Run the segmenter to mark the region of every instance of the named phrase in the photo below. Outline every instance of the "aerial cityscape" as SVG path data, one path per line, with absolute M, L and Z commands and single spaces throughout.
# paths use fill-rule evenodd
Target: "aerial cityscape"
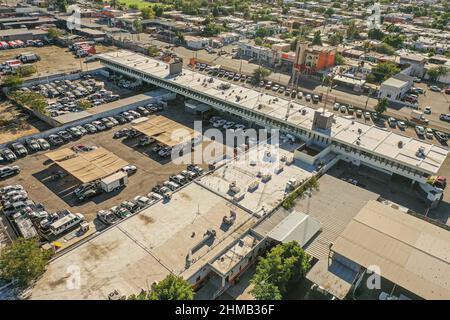
M 446 188 L 450 170 L 450 2 L 435 0 L 318 0 L 314 1 L 270 0 L 0 0 L 0 300 L 160 300 L 229 301 L 324 300 L 450 300 L 450 190 Z M 216 310 L 183 307 L 173 314 L 206 316 Z M 277 305 L 265 305 L 255 314 L 270 314 Z

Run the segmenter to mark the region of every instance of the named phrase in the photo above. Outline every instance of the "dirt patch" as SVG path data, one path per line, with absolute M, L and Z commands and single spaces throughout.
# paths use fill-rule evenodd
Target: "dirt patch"
M 189 201 L 193 199 L 186 193 L 182 192 L 180 195 L 182 198 L 187 200 Z
M 138 219 L 142 220 L 145 224 L 146 225 L 150 224 L 155 222 L 155 221 L 152 217 L 142 214 L 141 214 L 137 216 L 140 218 Z
M 47 124 L 22 110 L 20 107 L 15 106 L 8 101 L 0 102 L 0 143 L 3 143 L 16 140 L 18 138 L 34 134 L 39 132 L 44 131 L 50 128 Z

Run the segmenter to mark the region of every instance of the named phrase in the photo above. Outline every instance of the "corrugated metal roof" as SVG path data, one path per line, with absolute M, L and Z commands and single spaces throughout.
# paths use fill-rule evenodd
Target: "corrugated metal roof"
M 324 175 L 320 180 L 320 190 L 312 192 L 312 197 L 296 202 L 296 210 L 304 212 L 318 220 L 322 226 L 321 232 L 316 236 L 314 240 L 305 247 L 305 251 L 309 254 L 318 259 L 327 259 L 329 251 L 329 244 L 335 241 L 351 220 L 364 206 L 370 200 L 376 200 L 379 196 L 372 192 L 360 188 L 329 175 Z
M 426 221 L 392 208 L 376 201 L 369 201 L 367 205 L 355 216 L 333 246 L 332 250 L 366 268 L 373 265 L 379 266 L 381 272 L 381 276 L 425 299 L 450 299 L 450 232 Z
M 267 236 L 272 239 L 283 243 L 287 243 L 291 241 L 295 241 L 302 247 L 311 240 L 312 237 L 321 229 L 321 225 L 319 221 L 310 216 L 300 212 L 295 211 L 285 218 L 269 232 Z

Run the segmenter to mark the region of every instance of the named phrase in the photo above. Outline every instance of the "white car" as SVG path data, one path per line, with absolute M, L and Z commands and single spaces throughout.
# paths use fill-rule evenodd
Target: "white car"
M 336 111 L 340 109 L 340 104 L 339 103 L 335 103 L 333 107 L 333 111 L 334 110 Z
M 347 111 L 347 107 L 345 105 L 341 105 L 340 107 L 340 111 L 341 113 L 345 113 Z
M 10 185 L 0 188 L 0 194 L 5 194 L 12 191 L 23 191 L 24 189 L 22 185 Z
M 430 106 L 426 106 L 424 109 L 424 113 L 427 114 L 431 114 L 431 107 Z
M 231 121 L 227 122 L 227 123 L 223 125 L 223 129 L 229 129 L 235 125 L 235 122 Z
M 227 122 L 226 120 L 222 119 L 220 119 L 213 123 L 213 127 L 218 128 L 219 128 L 226 124 Z
M 311 99 L 311 95 L 309 94 L 308 94 L 305 96 L 305 100 L 308 101 L 312 100 Z
M 298 93 L 297 91 L 297 98 L 302 99 L 303 98 L 303 94 L 300 90 Z
M 400 130 L 405 130 L 406 128 L 406 123 L 402 121 L 399 121 L 398 120 L 397 125 Z
M 431 128 L 428 128 L 425 130 L 425 134 L 426 138 L 431 139 L 433 139 L 434 133 L 434 132 Z
M 138 203 L 140 207 L 144 207 L 148 206 L 151 202 L 151 201 L 152 200 L 145 196 L 136 196 L 133 200 Z
M 128 175 L 132 175 L 132 174 L 136 173 L 137 169 L 137 167 L 133 165 L 128 165 L 124 167 L 123 166 L 122 171 L 123 171 L 127 173 Z
M 41 138 L 37 139 L 37 141 L 39 144 L 42 150 L 46 150 L 50 149 L 50 145 L 45 139 Z
M 364 114 L 364 118 L 367 120 L 369 120 L 371 116 L 370 113 L 371 112 L 365 112 Z
M 418 136 L 424 136 L 425 134 L 425 128 L 422 126 L 417 126 L 416 125 L 415 130 Z

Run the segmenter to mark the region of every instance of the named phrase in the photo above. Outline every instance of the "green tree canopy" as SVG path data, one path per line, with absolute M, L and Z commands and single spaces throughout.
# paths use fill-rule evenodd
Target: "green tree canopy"
M 319 30 L 315 32 L 314 35 L 312 42 L 313 45 L 322 45 L 321 35 L 321 31 Z
M 144 7 L 140 9 L 141 13 L 143 19 L 151 19 L 155 17 L 155 13 L 152 8 L 153 7 Z
M 0 257 L 0 277 L 8 281 L 16 280 L 19 287 L 24 288 L 28 286 L 28 285 L 45 271 L 45 267 L 51 255 L 50 251 L 41 250 L 37 241 L 33 239 L 18 238 L 9 246 L 2 250 Z
M 23 84 L 24 81 L 23 80 L 19 75 L 7 75 L 4 79 L 3 83 L 4 85 L 4 86 L 14 89 L 18 87 Z
M 61 36 L 61 31 L 58 29 L 54 27 L 48 29 L 48 37 L 51 39 L 55 39 Z
M 307 271 L 310 267 L 310 258 L 298 244 L 297 242 L 293 241 L 285 244 L 280 244 L 272 248 L 265 257 L 259 259 L 256 270 L 251 282 L 254 286 L 251 292 L 257 299 L 271 298 L 278 299 L 282 297 L 286 294 L 289 284 L 298 282 L 302 279 Z
M 400 69 L 395 63 L 391 62 L 383 62 L 379 63 L 374 67 L 372 69 L 371 77 L 368 77 L 367 80 L 376 83 L 380 83 L 392 76 L 400 72 Z
M 255 82 L 258 83 L 263 80 L 271 74 L 271 71 L 268 69 L 263 67 L 259 67 L 253 71 L 253 77 Z
M 193 286 L 181 277 L 175 276 L 171 274 L 164 279 L 160 282 L 152 286 L 152 289 L 150 293 L 150 300 L 193 300 L 194 294 Z
M 389 107 L 389 102 L 387 98 L 382 98 L 384 99 L 380 99 L 375 107 L 375 111 L 379 114 L 380 114 L 384 113 L 387 109 L 388 105 Z
M 375 28 L 371 29 L 370 29 L 368 33 L 368 38 L 371 39 L 378 40 L 382 40 L 385 35 L 384 32 L 379 29 Z
M 427 74 L 430 80 L 430 81 L 435 82 L 439 79 L 439 77 L 449 74 L 450 70 L 450 69 L 445 66 L 435 66 L 437 67 L 433 67 L 427 70 Z

